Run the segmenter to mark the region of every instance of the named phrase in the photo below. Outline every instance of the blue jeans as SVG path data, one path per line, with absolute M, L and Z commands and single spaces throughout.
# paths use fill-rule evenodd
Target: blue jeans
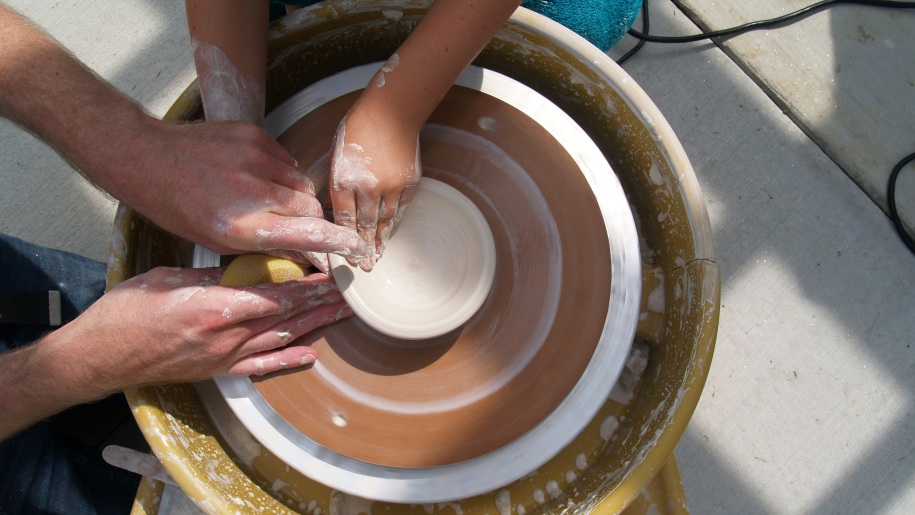
M 43 513 L 82 514 L 129 514 L 139 481 L 139 476 L 111 466 L 102 460 L 100 450 L 56 431 L 49 420 L 44 420 L 0 443 L 0 515 Z M 6 294 L 60 290 L 63 323 L 73 320 L 105 292 L 105 264 L 72 254 L 37 246 L 0 233 L 0 292 Z M 0 325 L 0 353 L 35 341 L 50 328 L 35 326 Z M 103 401 L 121 404 L 124 409 L 129 409 L 122 395 Z

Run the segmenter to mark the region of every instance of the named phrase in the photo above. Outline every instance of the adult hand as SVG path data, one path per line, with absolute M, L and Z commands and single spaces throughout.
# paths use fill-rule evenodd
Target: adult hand
M 6 117 L 48 142 L 95 184 L 169 231 L 221 253 L 260 251 L 304 261 L 306 252 L 335 252 L 355 259 L 366 255 L 365 247 L 354 230 L 345 230 L 324 220 L 310 184 L 295 168 L 295 162 L 282 147 L 257 126 L 239 122 L 219 122 L 179 125 L 158 121 L 93 74 L 48 36 L 0 5 L 0 28 L 10 44 L 0 47 L 0 116 Z
M 0 440 L 37 421 L 76 404 L 93 401 L 123 389 L 136 386 L 194 381 L 218 375 L 258 375 L 314 363 L 317 354 L 308 346 L 296 345 L 294 341 L 312 330 L 351 315 L 333 281 L 324 274 L 313 274 L 297 281 L 240 288 L 216 286 L 223 269 L 190 269 L 158 268 L 117 285 L 80 316 L 31 346 L 0 356 L 0 383 L 6 395 L 0 400 Z
M 384 109 L 374 109 L 377 104 L 364 103 L 355 105 L 339 125 L 331 151 L 330 166 L 331 179 L 330 183 L 335 222 L 344 228 L 355 229 L 367 246 L 367 255 L 357 263 L 364 269 L 369 271 L 374 265 L 375 259 L 381 256 L 391 232 L 415 194 L 421 175 L 418 133 L 412 126 L 399 123 L 397 116 L 389 116 Z
M 244 288 L 217 286 L 223 269 L 194 269 L 158 268 L 120 283 L 74 321 L 47 338 L 69 347 L 68 356 L 84 356 L 95 370 L 92 381 L 110 391 L 137 385 L 195 381 L 217 375 L 259 375 L 313 363 L 317 354 L 308 346 L 290 345 L 298 338 L 318 327 L 334 322 L 351 314 L 332 280 L 324 274 L 313 274 L 299 280 L 276 284 L 261 284 Z
M 144 145 L 133 153 L 134 162 L 123 163 L 124 173 L 104 176 L 112 181 L 102 186 L 168 231 L 222 254 L 257 251 L 304 262 L 310 253 L 336 253 L 355 260 L 371 254 L 368 247 L 353 229 L 332 224 L 324 219 L 321 205 L 315 197 L 314 185 L 298 170 L 296 161 L 260 127 L 242 122 L 210 122 L 198 124 L 176 125 L 153 121 L 154 128 L 144 136 Z

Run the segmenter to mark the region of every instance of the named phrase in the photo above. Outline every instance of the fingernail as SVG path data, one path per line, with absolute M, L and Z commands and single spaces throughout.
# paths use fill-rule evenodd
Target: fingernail
M 316 356 L 313 354 L 307 354 L 301 358 L 300 363 L 302 365 L 306 365 L 313 364 L 316 360 Z
M 373 268 L 375 264 L 376 254 L 376 247 L 372 244 L 367 244 L 366 249 L 366 254 L 363 258 L 360 263 L 360 267 L 365 271 L 369 271 Z
M 335 322 L 345 318 L 352 316 L 354 313 L 352 309 L 348 306 L 343 306 L 335 315 Z

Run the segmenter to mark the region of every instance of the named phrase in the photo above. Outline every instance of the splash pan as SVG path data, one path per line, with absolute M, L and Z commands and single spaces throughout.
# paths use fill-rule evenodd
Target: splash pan
M 596 413 L 564 448 L 534 471 L 502 487 L 494 476 L 486 493 L 435 504 L 400 504 L 367 499 L 369 492 L 331 489 L 297 471 L 251 436 L 213 383 L 148 387 L 125 392 L 152 449 L 185 493 L 208 513 L 243 512 L 368 513 L 432 515 L 439 513 L 556 512 L 619 512 L 629 505 L 667 462 L 698 401 L 710 364 L 718 324 L 719 278 L 704 201 L 688 159 L 664 117 L 637 84 L 606 55 L 560 25 L 520 8 L 474 63 L 514 79 L 549 99 L 582 128 L 613 167 L 635 219 L 640 245 L 642 293 L 635 338 L 647 359 L 647 368 L 623 395 L 600 401 Z M 320 79 L 389 57 L 426 12 L 427 1 L 399 0 L 327 1 L 296 12 L 272 27 L 268 71 L 268 112 L 273 110 Z M 109 266 L 109 285 L 157 266 L 192 266 L 193 245 L 163 232 L 123 205 L 119 208 Z M 179 122 L 202 118 L 198 89 L 192 84 L 164 118 Z M 488 206 L 468 189 L 461 189 L 486 214 Z M 566 387 L 561 399 L 568 397 L 575 385 Z M 454 143 L 454 138 L 438 137 L 437 142 Z M 146 500 L 148 513 L 153 509 L 154 497 Z M 293 154 L 304 151 L 284 142 Z M 540 321 L 535 315 L 526 319 L 531 325 Z M 459 186 L 444 174 L 438 179 Z M 574 325 L 575 318 L 555 320 Z M 201 396 L 222 401 L 203 403 Z M 565 367 L 560 359 L 552 367 Z M 546 384 L 553 376 L 540 376 Z M 537 187 L 549 192 L 548 184 Z
M 590 137 L 556 106 L 523 84 L 497 73 L 474 66 L 461 76 L 420 137 L 425 176 L 448 182 L 479 205 L 496 239 L 497 278 L 486 304 L 459 331 L 418 344 L 383 336 L 354 318 L 305 338 L 321 357 L 312 369 L 258 379 L 221 377 L 214 380 L 233 412 L 256 439 L 296 470 L 337 490 L 389 502 L 428 503 L 468 497 L 514 481 L 545 463 L 570 442 L 594 416 L 610 392 L 627 357 L 635 329 L 641 281 L 635 225 L 618 180 Z M 302 163 L 315 163 L 311 171 L 320 191 L 334 129 L 358 91 L 366 86 L 381 62 L 349 69 L 316 83 L 287 100 L 269 115 L 264 126 Z M 197 266 L 217 265 L 219 257 L 198 248 Z

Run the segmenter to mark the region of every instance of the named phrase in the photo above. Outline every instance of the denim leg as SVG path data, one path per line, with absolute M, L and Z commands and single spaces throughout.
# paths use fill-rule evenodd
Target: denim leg
M 46 248 L 0 233 L 0 293 L 28 293 L 60 290 L 63 323 L 71 321 L 84 311 L 104 293 L 106 282 L 106 264 L 73 254 Z M 7 325 L 0 324 L 0 352 L 34 341 L 51 328 L 47 327 Z
M 0 444 L 0 514 L 27 514 L 38 513 L 75 515 L 92 514 L 129 514 L 139 483 L 139 476 L 112 467 L 103 461 L 98 450 L 56 432 L 49 421 L 42 421 Z
M 50 421 L 44 420 L 0 443 L 0 515 L 42 513 L 89 514 L 129 513 L 139 480 L 139 476 L 108 465 L 102 460 L 100 451 L 55 430 Z M 63 323 L 70 322 L 104 293 L 106 264 L 72 254 L 37 246 L 0 233 L 0 293 L 24 293 L 60 290 Z M 0 325 L 0 353 L 36 340 L 51 328 L 36 326 Z M 123 403 L 123 395 L 106 401 Z

